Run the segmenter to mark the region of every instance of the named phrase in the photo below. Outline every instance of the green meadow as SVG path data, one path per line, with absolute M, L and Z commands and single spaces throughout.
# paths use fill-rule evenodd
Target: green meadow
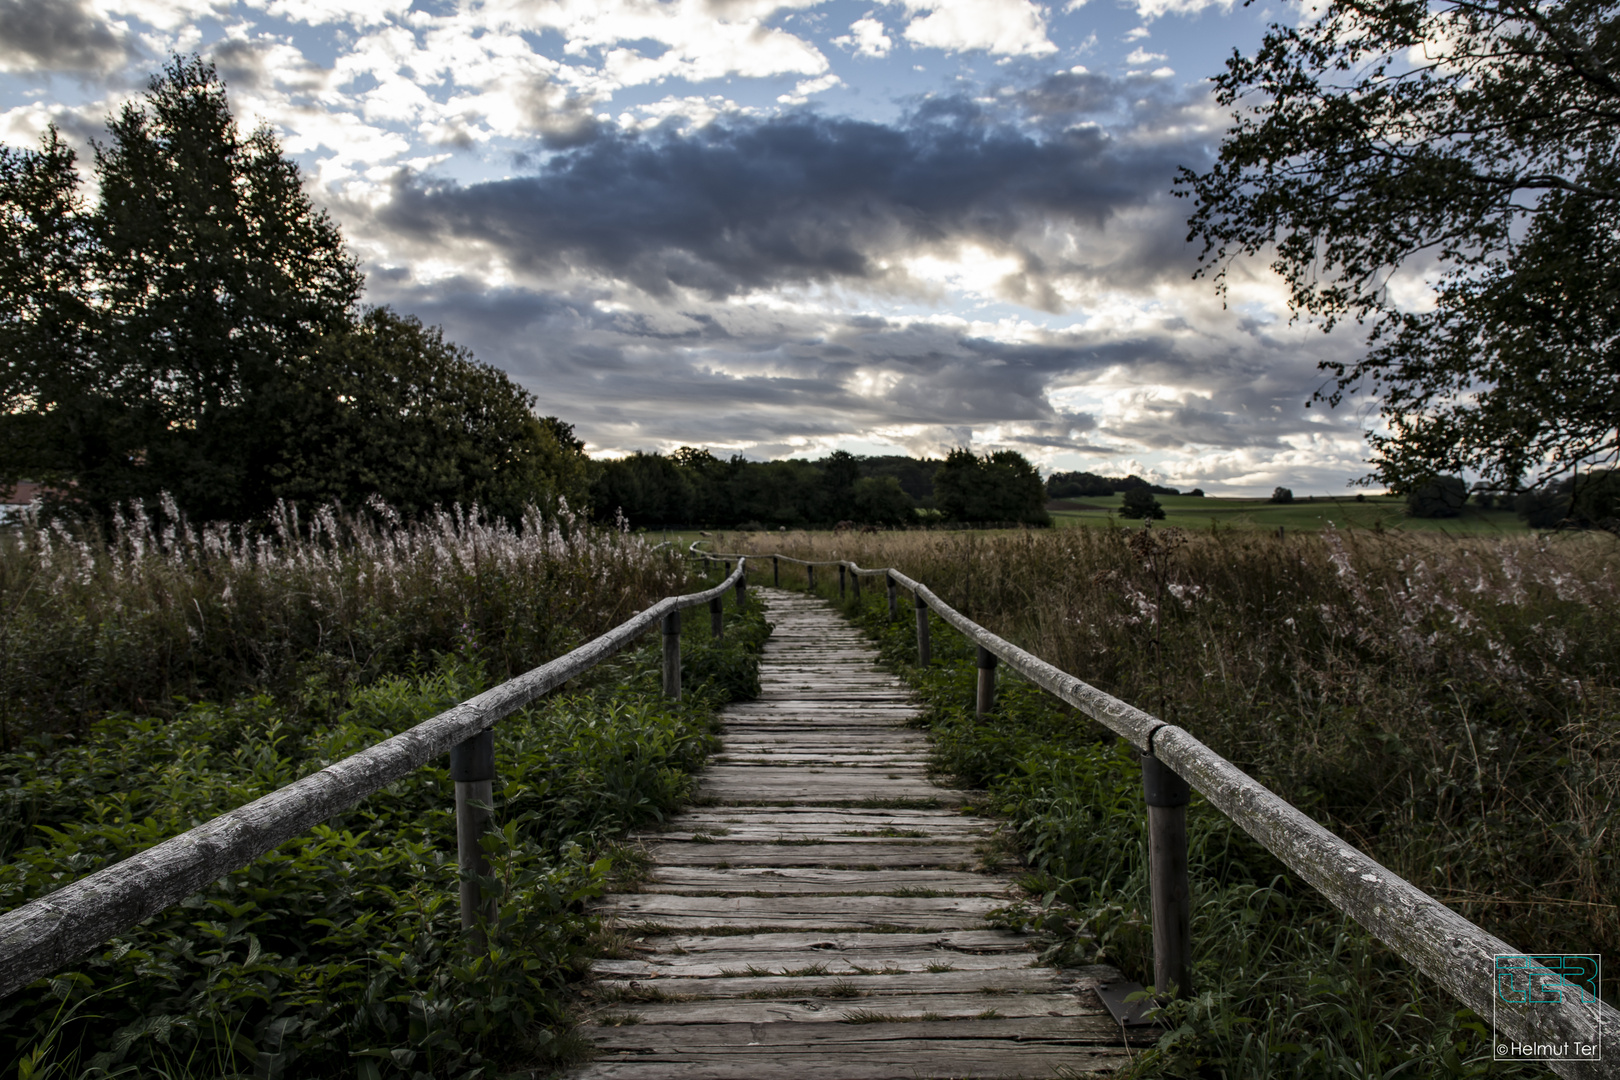
M 1457 517 L 1429 519 L 1408 517 L 1404 497 L 1371 494 L 1363 497 L 1322 495 L 1296 498 L 1291 504 L 1274 503 L 1264 498 L 1232 498 L 1162 495 L 1157 498 L 1166 515 L 1160 524 L 1189 529 L 1223 528 L 1315 531 L 1328 527 L 1379 530 L 1409 530 L 1438 531 L 1456 535 L 1521 534 L 1528 529 L 1512 510 L 1486 510 L 1469 504 Z M 1107 523 L 1110 516 L 1126 524 L 1131 520 L 1117 517 L 1124 495 L 1053 501 L 1047 505 L 1057 527 Z

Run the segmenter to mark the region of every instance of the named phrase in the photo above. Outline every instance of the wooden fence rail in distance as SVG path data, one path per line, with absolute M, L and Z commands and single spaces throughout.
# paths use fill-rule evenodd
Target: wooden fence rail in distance
M 892 589 L 898 584 L 914 594 L 919 662 L 930 662 L 929 610 L 976 644 L 978 657 L 977 712 L 984 713 L 992 703 L 996 660 L 1131 742 L 1141 756 L 1148 817 L 1155 987 L 1190 990 L 1191 952 L 1185 816 L 1189 787 L 1196 790 L 1365 929 L 1493 1025 L 1496 1042 L 1564 1049 L 1565 1057 L 1545 1062 L 1557 1075 L 1574 1078 L 1620 1077 L 1620 1012 L 1582 988 L 1548 966 L 1556 958 L 1523 953 L 1470 922 L 1311 819 L 1185 731 L 1097 689 L 999 637 L 941 601 L 930 589 L 895 569 L 864 569 L 847 560 L 802 560 L 783 555 L 751 556 L 773 559 L 773 579 L 780 581 L 779 560 L 805 566 L 812 587 L 814 566 L 838 566 L 841 597 L 847 576 L 858 600 L 860 578 L 883 576 L 891 589 L 890 615 L 895 617 Z M 1576 1045 L 1595 1042 L 1599 1054 L 1577 1058 Z M 699 552 L 706 559 L 739 559 L 744 556 Z M 1498 964 L 1498 957 L 1513 957 L 1512 966 Z
M 722 583 L 704 592 L 666 598 L 584 645 L 332 765 L 0 916 L 0 999 L 79 958 L 108 939 L 204 888 L 209 883 L 243 866 L 447 752 L 455 782 L 463 928 L 473 929 L 484 912 L 476 876 L 486 871 L 478 838 L 486 828 L 493 770 L 493 724 L 614 655 L 656 624 L 665 625 L 666 693 L 679 697 L 679 643 L 675 638 L 673 694 L 669 679 L 670 619 L 678 630 L 680 610 L 718 601 L 735 584 L 739 606 L 743 603 L 746 571 L 741 559 Z

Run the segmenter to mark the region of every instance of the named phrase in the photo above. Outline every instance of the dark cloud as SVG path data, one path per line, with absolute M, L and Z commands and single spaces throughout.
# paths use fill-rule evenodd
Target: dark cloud
M 32 70 L 62 71 L 83 74 L 104 73 L 120 65 L 129 53 L 126 43 L 106 22 L 95 15 L 86 0 L 0 0 L 0 68 L 13 71 Z
M 1123 210 L 1165 204 L 1176 167 L 1203 153 L 1193 143 L 1145 144 L 1117 137 L 1100 125 L 1033 134 L 1008 115 L 959 98 L 925 101 L 900 124 L 886 125 L 800 113 L 764 120 L 733 119 L 693 131 L 607 132 L 550 159 L 538 175 L 466 186 L 403 173 L 378 223 L 397 235 L 425 244 L 472 239 L 494 247 L 518 268 L 558 278 L 582 271 L 629 282 L 655 297 L 681 288 L 716 298 L 779 285 L 838 281 L 879 284 L 900 274 L 883 263 L 894 256 L 968 241 L 1018 256 L 1023 271 L 1006 285 L 1011 297 L 1049 310 L 1058 303 L 1047 279 L 1086 268 L 1084 261 L 1043 252 L 1054 231 L 1098 231 Z M 1183 256 L 1178 222 L 1161 247 L 1146 252 L 1160 267 Z M 1136 258 L 1134 272 L 1152 272 Z

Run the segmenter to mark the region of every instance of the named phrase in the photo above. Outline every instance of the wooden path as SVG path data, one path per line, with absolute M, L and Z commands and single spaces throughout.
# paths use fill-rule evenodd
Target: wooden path
M 758 589 L 775 629 L 762 664 L 763 696 L 725 709 L 723 754 L 704 772 L 699 806 L 677 817 L 664 832 L 640 837 L 654 865 L 640 892 L 606 897 L 606 913 L 628 932 L 628 958 L 599 961 L 584 1032 L 597 1048 L 595 1060 L 570 1075 L 581 1080 L 899 1080 L 1076 1076 L 1113 1070 L 1126 1058 L 1121 1029 L 1098 1001 L 1095 987 L 1121 978 L 1112 968 L 1035 968 L 1030 937 L 986 926 L 985 916 L 1022 895 L 1003 863 L 995 822 L 962 811 L 963 793 L 932 785 L 926 776 L 926 738 L 905 723 L 919 711 L 902 682 L 876 666 L 876 651 L 826 604 L 799 594 Z M 1152 1040 L 1133 1031 L 1132 1044 Z

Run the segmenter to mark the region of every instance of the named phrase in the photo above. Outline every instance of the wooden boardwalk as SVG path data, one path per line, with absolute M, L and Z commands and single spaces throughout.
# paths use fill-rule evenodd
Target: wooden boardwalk
M 1112 1070 L 1125 1061 L 1122 1032 L 1093 992 L 1098 983 L 1120 980 L 1113 968 L 1036 968 L 1030 937 L 986 926 L 985 916 L 1022 895 L 1002 862 L 995 822 L 962 811 L 963 794 L 928 782 L 925 736 L 904 724 L 919 711 L 903 683 L 877 666 L 875 650 L 826 604 L 800 594 L 758 589 L 775 629 L 762 664 L 763 696 L 725 709 L 723 754 L 704 772 L 699 805 L 641 840 L 654 865 L 640 892 L 605 897 L 605 912 L 630 934 L 628 958 L 599 961 L 584 1032 L 598 1049 L 594 1061 L 570 1074 L 580 1080 L 898 1080 L 1075 1076 Z

